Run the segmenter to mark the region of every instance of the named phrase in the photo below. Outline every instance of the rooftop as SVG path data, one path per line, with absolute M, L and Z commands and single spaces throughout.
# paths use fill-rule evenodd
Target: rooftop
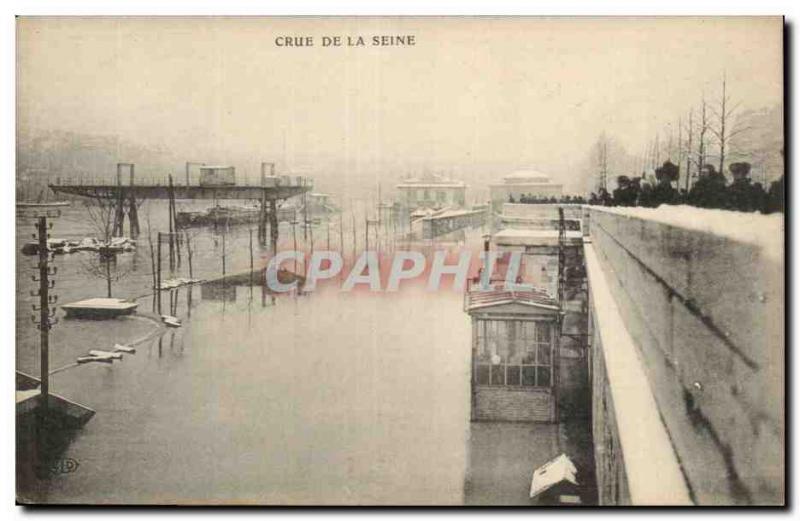
M 137 303 L 115 298 L 93 298 L 62 305 L 61 307 L 66 309 L 73 308 L 83 308 L 106 309 L 128 309 L 132 307 L 138 307 Z
M 558 244 L 559 230 L 555 229 L 506 228 L 494 234 L 492 239 L 495 244 L 510 245 L 527 245 Z M 584 233 L 580 230 L 565 230 L 565 238 L 571 242 L 582 241 Z
M 576 478 L 577 469 L 569 458 L 564 453 L 540 467 L 533 473 L 530 491 L 530 497 L 533 498 L 557 484 L 563 481 L 569 482 L 574 485 L 578 485 Z
M 418 177 L 409 177 L 402 180 L 400 184 L 396 185 L 397 188 L 434 187 L 451 187 L 456 188 L 467 187 L 464 182 L 456 180 L 437 174 L 426 174 Z
M 546 184 L 548 185 L 553 184 L 551 178 L 546 174 L 533 170 L 518 170 L 503 177 L 504 184 L 518 184 L 522 183 L 529 184 Z
M 557 302 L 544 291 L 530 286 L 526 287 L 521 290 L 514 290 L 506 289 L 503 283 L 493 284 L 492 289 L 482 290 L 477 286 L 468 292 L 466 306 L 468 312 L 488 307 L 514 303 L 547 309 L 558 310 Z

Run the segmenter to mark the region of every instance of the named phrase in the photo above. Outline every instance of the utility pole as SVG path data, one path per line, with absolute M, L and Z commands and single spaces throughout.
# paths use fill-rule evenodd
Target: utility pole
M 330 226 L 331 224 L 329 220 L 326 222 L 327 242 L 327 251 L 330 251 L 330 245 L 331 247 L 330 240 Z
M 303 199 L 303 225 L 304 241 L 308 241 L 308 214 L 307 209 L 308 205 L 307 198 L 307 193 L 303 191 L 302 201 Z
M 275 162 L 261 162 L 261 186 L 264 191 L 261 196 L 260 203 L 259 238 L 262 244 L 266 244 L 267 236 L 266 227 L 267 229 L 267 211 L 266 188 L 266 167 L 270 166 L 270 176 L 274 178 L 275 172 Z M 270 212 L 276 212 L 276 205 L 274 201 L 271 201 Z M 273 224 L 278 221 L 272 220 L 270 224 L 270 231 L 274 236 Z M 273 247 L 273 256 L 276 251 L 275 247 Z M 274 216 L 270 216 L 271 220 Z
M 365 217 L 365 251 L 369 251 L 369 219 Z
M 149 226 L 149 221 L 148 223 L 148 241 L 150 252 L 151 268 L 153 287 L 154 291 L 158 288 L 158 284 L 157 279 L 155 261 L 155 256 L 153 244 Z M 191 266 L 190 269 L 191 272 Z
M 343 258 L 344 255 L 344 241 L 343 234 L 344 236 L 343 221 L 343 209 L 339 214 L 339 226 L 340 224 L 339 231 L 340 253 Z
M 161 314 L 161 279 L 162 281 L 161 272 L 161 261 L 162 257 L 161 253 L 162 239 L 162 232 L 157 232 L 157 285 L 156 289 L 157 295 L 157 309 L 159 314 Z
M 187 258 L 189 266 L 189 277 L 193 279 L 193 267 L 192 263 L 193 257 L 193 252 L 191 246 L 191 240 L 188 232 L 184 232 L 186 242 L 187 250 Z M 191 291 L 191 288 L 188 290 Z
M 252 287 L 253 274 L 254 268 L 253 243 L 253 231 L 251 227 L 249 230 L 249 241 L 250 263 L 250 286 Z
M 50 269 L 48 265 L 50 253 L 48 249 L 48 225 L 46 216 L 39 216 L 37 228 L 38 234 L 38 245 L 39 261 L 38 265 L 39 277 L 39 322 L 38 326 L 40 331 L 40 385 L 42 418 L 46 418 L 49 405 L 49 329 L 56 323 L 51 321 L 52 317 L 49 308 L 50 301 L 49 290 L 55 285 L 49 281 Z
M 173 179 L 171 174 L 169 177 L 169 190 L 171 213 L 171 221 L 173 225 L 173 235 L 171 235 L 171 244 L 174 244 L 177 261 L 177 265 L 180 269 L 181 261 L 180 235 L 179 226 L 177 222 L 177 215 Z
M 313 255 L 314 249 L 314 241 L 313 230 L 313 226 L 310 225 L 314 223 L 309 223 L 307 220 L 306 225 L 307 226 L 309 231 L 310 245 L 310 254 Z
M 296 254 L 297 250 L 297 244 L 296 225 L 298 224 L 297 217 L 297 213 L 295 208 L 295 213 L 294 218 L 291 222 L 292 227 L 293 245 L 293 252 L 295 253 L 294 258 L 294 272 L 296 276 L 298 270 Z
M 222 272 L 223 278 L 226 274 L 226 240 L 227 230 L 223 228 L 222 237 Z M 227 227 L 227 221 L 226 223 L 226 229 Z
M 172 178 L 170 174 L 168 181 L 168 223 L 169 229 L 169 260 L 170 270 L 173 271 L 175 267 L 175 255 L 173 238 L 174 236 L 174 218 L 173 203 L 174 203 L 172 187 Z

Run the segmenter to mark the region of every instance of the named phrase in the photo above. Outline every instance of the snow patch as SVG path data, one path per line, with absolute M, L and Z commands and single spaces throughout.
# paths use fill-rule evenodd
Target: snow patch
M 784 215 L 780 213 L 765 215 L 758 212 L 740 212 L 727 210 L 698 208 L 686 205 L 662 205 L 656 208 L 630 207 L 610 207 L 590 206 L 591 210 L 609 213 L 656 222 L 684 229 L 711 234 L 738 242 L 754 245 L 760 248 L 765 255 L 772 260 L 782 260 L 784 248 Z

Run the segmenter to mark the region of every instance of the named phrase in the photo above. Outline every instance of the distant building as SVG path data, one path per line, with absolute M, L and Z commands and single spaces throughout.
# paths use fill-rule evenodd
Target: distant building
M 553 197 L 560 198 L 563 192 L 563 185 L 558 183 L 553 183 L 550 177 L 544 174 L 531 170 L 520 170 L 503 177 L 503 183 L 490 185 L 490 197 L 492 204 L 493 210 L 499 210 L 503 203 L 511 202 L 511 198 L 518 202 L 523 195 L 534 197 Z
M 400 184 L 396 185 L 399 195 L 399 202 L 412 212 L 418 209 L 440 209 L 450 207 L 464 207 L 466 199 L 465 195 L 467 186 L 464 182 L 433 174 L 428 174 L 420 177 L 404 179 Z
M 503 252 L 520 252 L 524 254 L 521 275 L 524 280 L 546 291 L 553 298 L 557 297 L 559 246 L 559 222 L 557 208 L 553 205 L 535 205 L 503 203 L 501 207 L 501 213 L 498 220 L 502 229 L 493 234 L 491 240 L 493 249 Z M 576 206 L 565 208 L 565 252 L 567 265 L 571 268 L 580 265 L 582 261 L 581 252 L 583 248 L 582 209 Z

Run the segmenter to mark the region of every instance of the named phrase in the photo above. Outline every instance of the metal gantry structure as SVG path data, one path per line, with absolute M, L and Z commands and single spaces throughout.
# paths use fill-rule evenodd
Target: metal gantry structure
M 259 222 L 259 239 L 266 244 L 268 224 L 270 228 L 273 250 L 278 237 L 277 202 L 309 192 L 313 185 L 311 179 L 303 177 L 274 176 L 274 163 L 264 162 L 261 165 L 261 183 L 256 185 L 190 185 L 187 174 L 187 185 L 177 185 L 171 181 L 153 184 L 137 184 L 135 180 L 135 165 L 131 163 L 117 163 L 116 183 L 66 184 L 52 184 L 48 186 L 53 192 L 84 197 L 110 204 L 114 206 L 113 232 L 115 236 L 122 236 L 126 212 L 130 223 L 131 236 L 136 237 L 140 232 L 137 207 L 145 200 L 154 199 L 166 199 L 170 201 L 170 210 L 174 220 L 174 201 L 179 199 L 184 200 L 252 200 L 259 201 L 261 210 Z M 122 172 L 126 167 L 129 172 L 129 184 L 123 184 Z M 196 162 L 187 162 L 186 171 L 188 175 L 190 165 L 200 164 Z M 270 176 L 267 180 L 266 167 L 270 166 Z
M 566 277 L 566 226 L 563 207 L 559 206 L 558 211 L 558 283 L 557 295 L 559 306 L 562 307 L 565 295 Z

